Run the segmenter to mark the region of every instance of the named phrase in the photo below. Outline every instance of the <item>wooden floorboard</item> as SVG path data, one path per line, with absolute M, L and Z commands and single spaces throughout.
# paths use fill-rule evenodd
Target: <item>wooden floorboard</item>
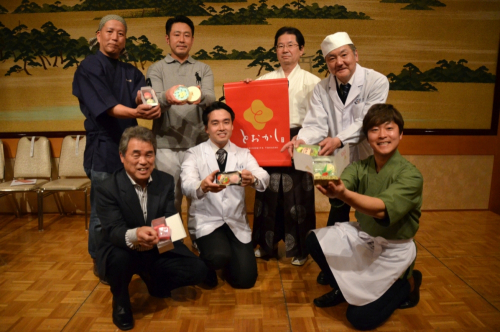
M 117 331 L 111 319 L 111 294 L 108 286 L 99 283 L 92 273 L 92 263 L 87 251 L 87 234 L 84 229 L 84 216 L 46 214 L 44 220 L 45 232 L 38 232 L 36 215 L 27 215 L 17 218 L 12 215 L 0 215 L 0 331 L 103 331 Z M 289 258 L 284 258 L 284 246 L 281 242 L 279 260 L 258 260 L 259 277 L 254 288 L 247 290 L 235 290 L 222 280 L 214 290 L 208 290 L 199 286 L 176 289 L 168 300 L 150 297 L 143 282 L 136 276 L 131 283 L 130 290 L 136 326 L 133 331 L 205 332 L 266 332 L 353 331 L 352 327 L 345 318 L 346 304 L 324 309 L 316 308 L 312 303 L 313 299 L 329 291 L 329 287 L 316 284 L 319 267 L 310 259 L 303 267 L 291 266 Z M 423 212 L 421 226 L 416 238 L 418 252 L 416 268 L 422 271 L 421 301 L 417 307 L 405 310 L 398 310 L 376 331 L 500 331 L 500 234 L 497 230 L 500 225 L 500 216 L 487 211 L 446 211 L 442 212 Z M 318 214 L 318 227 L 325 226 L 327 214 Z

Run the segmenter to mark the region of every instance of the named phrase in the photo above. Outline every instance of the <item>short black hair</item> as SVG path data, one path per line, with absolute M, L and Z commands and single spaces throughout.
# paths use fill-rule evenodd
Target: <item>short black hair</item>
M 403 133 L 404 127 L 404 121 L 402 116 L 400 112 L 391 104 L 373 104 L 370 108 L 365 116 L 363 120 L 363 131 L 366 137 L 370 129 L 376 126 L 392 121 L 397 124 L 400 134 Z
M 194 38 L 194 25 L 191 19 L 183 15 L 178 15 L 176 16 L 168 19 L 165 26 L 166 30 L 166 35 L 169 35 L 171 31 L 173 24 L 178 23 L 184 23 L 188 25 L 191 29 L 192 35 Z
M 156 155 L 157 146 L 156 137 L 152 132 L 152 131 L 147 128 L 140 126 L 134 126 L 126 129 L 125 130 L 122 135 L 119 144 L 119 151 L 124 157 L 128 149 L 128 145 L 130 140 L 134 138 L 144 142 L 151 143 L 153 148 Z
M 234 122 L 235 116 L 235 114 L 233 110 L 226 104 L 222 102 L 216 101 L 211 104 L 203 111 L 202 118 L 203 123 L 206 127 L 208 124 L 208 115 L 213 111 L 222 109 L 227 111 L 230 115 L 231 117 L 231 121 Z
M 305 45 L 305 41 L 303 36 L 299 29 L 292 27 L 288 27 L 286 26 L 281 28 L 276 32 L 275 36 L 274 47 L 278 46 L 277 45 L 277 42 L 279 37 L 284 34 L 292 34 L 296 36 L 296 39 L 299 46 L 299 49 L 302 49 Z

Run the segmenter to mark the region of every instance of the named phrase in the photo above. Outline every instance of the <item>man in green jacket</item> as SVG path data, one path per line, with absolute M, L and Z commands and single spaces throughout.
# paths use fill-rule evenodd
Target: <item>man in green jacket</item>
M 337 198 L 355 208 L 357 222 L 342 223 L 312 231 L 307 237 L 306 242 L 309 252 L 325 274 L 333 290 L 313 301 L 317 307 L 330 307 L 345 301 L 349 303 L 347 318 L 357 329 L 374 329 L 385 321 L 398 308 L 404 309 L 415 306 L 419 300 L 419 288 L 422 278 L 421 272 L 413 269 L 416 257 L 416 246 L 413 239 L 419 227 L 419 218 L 421 214 L 423 179 L 417 168 L 400 155 L 398 146 L 403 136 L 404 121 L 401 115 L 391 104 L 375 104 L 369 110 L 363 121 L 363 130 L 375 155 L 349 165 L 343 172 L 339 181 L 330 181 L 326 187 L 317 186 L 318 190 L 330 198 Z

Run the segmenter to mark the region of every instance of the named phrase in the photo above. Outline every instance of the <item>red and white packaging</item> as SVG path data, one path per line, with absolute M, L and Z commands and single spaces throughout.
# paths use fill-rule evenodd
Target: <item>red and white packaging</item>
M 159 249 L 160 254 L 170 250 L 174 248 L 174 245 L 171 239 L 171 232 L 170 228 L 166 224 L 165 217 L 161 217 L 156 219 L 152 220 L 152 226 L 157 233 L 160 240 L 157 245 L 158 251 Z

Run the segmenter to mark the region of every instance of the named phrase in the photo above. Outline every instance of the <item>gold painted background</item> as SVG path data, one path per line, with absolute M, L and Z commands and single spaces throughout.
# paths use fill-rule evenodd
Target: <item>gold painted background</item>
M 198 26 L 206 17 L 191 17 L 195 24 L 195 37 L 191 55 L 202 49 L 210 53 L 217 44 L 228 50 L 250 51 L 260 46 L 269 49 L 273 44 L 274 32 L 283 25 L 294 26 L 301 30 L 306 40 L 306 56 L 314 56 L 325 35 L 340 31 L 347 31 L 358 48 L 360 64 L 386 74 L 392 73 L 399 74 L 404 65 L 410 62 L 423 71 L 436 67 L 436 62 L 442 59 L 457 61 L 465 58 L 471 70 L 485 65 L 491 73 L 496 74 L 500 26 L 500 0 L 441 0 L 447 7 L 436 7 L 432 10 L 400 10 L 407 4 L 395 3 L 382 3 L 378 0 L 323 1 L 319 0 L 307 1 L 307 5 L 316 2 L 321 6 L 337 4 L 346 6 L 349 11 L 362 12 L 370 16 L 372 20 L 296 19 L 268 19 L 269 25 Z M 31 77 L 22 72 L 3 76 L 15 62 L 11 59 L 0 63 L 0 132 L 61 131 L 83 131 L 83 117 L 79 111 L 77 99 L 71 94 L 71 84 L 76 66 L 65 70 L 60 67 L 46 70 L 39 67 L 30 69 Z M 390 91 L 388 101 L 396 106 L 404 115 L 407 128 L 452 129 L 490 129 L 494 92 L 494 83 L 432 83 L 439 92 Z M 0 15 L 0 22 L 11 29 L 21 24 L 38 29 L 48 21 L 68 32 L 74 38 L 94 36 L 99 21 L 93 19 L 111 13 L 124 14 L 138 10 L 119 10 L 111 12 L 79 12 Z M 238 81 L 247 77 L 255 78 L 259 68 L 246 68 L 252 60 L 204 60 L 214 71 L 216 98 L 222 96 L 222 85 L 226 82 Z M 127 19 L 128 36 L 146 35 L 150 41 L 163 49 L 165 55 L 169 50 L 164 38 L 165 33 L 164 26 L 168 17 L 151 17 L 147 18 Z M 218 10 L 224 5 L 237 9 L 259 1 L 249 1 L 245 3 L 210 3 L 204 3 Z M 0 0 L 0 5 L 11 11 L 21 4 L 20 0 Z M 274 5 L 281 6 L 292 1 L 268 0 L 268 6 Z M 62 1 L 63 5 L 76 5 L 79 1 Z M 52 0 L 42 0 L 35 3 L 52 3 Z M 311 69 L 314 74 L 325 77 L 315 69 Z M 309 65 L 303 64 L 302 68 L 310 70 Z M 151 63 L 147 63 L 144 74 Z

